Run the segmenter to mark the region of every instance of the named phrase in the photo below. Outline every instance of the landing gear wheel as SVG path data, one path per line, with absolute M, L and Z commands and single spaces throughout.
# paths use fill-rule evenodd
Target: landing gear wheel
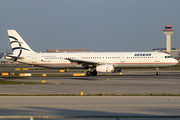
M 160 73 L 158 67 L 155 69 L 157 70 L 156 75 L 160 75 Z
M 160 73 L 158 72 L 156 72 L 156 75 L 160 75 Z
M 89 71 L 87 71 L 86 74 L 87 76 L 91 76 L 91 72 Z
M 92 73 L 91 71 L 92 76 L 96 76 L 97 75 L 97 71 L 95 70 L 94 69 Z

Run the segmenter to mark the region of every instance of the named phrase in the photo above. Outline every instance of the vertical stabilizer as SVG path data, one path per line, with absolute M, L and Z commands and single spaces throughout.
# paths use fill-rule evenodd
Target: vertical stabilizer
M 5 52 L 1 59 L 5 59 L 6 58 L 6 54 Z
M 27 44 L 15 30 L 8 30 L 8 33 L 9 37 L 12 50 L 13 54 L 20 56 L 21 54 L 26 53 L 35 53 Z

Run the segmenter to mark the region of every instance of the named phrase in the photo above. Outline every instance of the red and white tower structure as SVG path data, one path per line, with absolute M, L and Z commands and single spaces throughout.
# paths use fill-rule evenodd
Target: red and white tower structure
M 171 36 L 174 32 L 174 29 L 172 29 L 172 25 L 168 25 L 170 24 L 166 25 L 164 30 L 163 31 L 163 32 L 166 36 L 166 50 L 168 53 L 171 52 Z

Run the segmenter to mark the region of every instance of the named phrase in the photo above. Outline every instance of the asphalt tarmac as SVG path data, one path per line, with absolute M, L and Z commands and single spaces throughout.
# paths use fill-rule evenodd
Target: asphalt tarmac
M 40 116 L 54 115 L 63 116 L 147 116 L 151 115 L 170 116 L 179 116 L 180 110 L 180 96 L 0 96 L 0 116 L 19 116 L 33 115 Z M 76 77 L 24 77 L 16 79 L 17 78 L 2 78 L 2 79 L 14 81 L 35 82 L 40 83 L 44 80 L 46 80 L 46 84 L 3 85 L 0 85 L 0 94 L 66 94 L 77 94 L 81 91 L 85 94 L 140 94 L 180 94 L 180 74 L 177 72 L 167 72 L 157 76 L 155 74 L 144 71 L 146 72 L 142 74 L 138 74 L 130 73 L 128 75 L 98 76 L 94 76 L 86 77 L 88 76 Z M 83 119 L 65 119 L 68 120 L 85 120 Z M 142 120 L 133 118 L 127 120 Z M 115 120 L 113 119 L 103 119 L 104 120 Z M 121 120 L 125 120 L 127 118 L 121 118 Z M 94 120 L 103 120 L 101 119 L 91 119 Z M 49 120 L 55 120 L 53 119 L 46 119 Z M 165 120 L 163 119 L 156 119 L 159 120 Z M 178 120 L 178 118 L 172 120 Z M 40 120 L 39 118 L 34 120 Z M 150 119 L 148 118 L 143 120 Z
M 158 76 L 153 74 L 133 75 L 125 75 L 119 76 L 121 75 L 107 76 L 96 76 L 68 77 L 24 77 L 16 79 L 17 78 L 4 78 L 2 79 L 14 81 L 29 82 L 34 82 L 41 83 L 41 84 L 32 84 L 6 85 L 0 85 L 0 94 L 77 94 L 81 91 L 85 94 L 119 94 L 117 93 L 124 94 L 176 94 L 180 94 L 180 74 L 175 73 L 175 74 L 171 73 L 171 74 L 167 73 L 169 74 L 162 74 Z M 46 80 L 46 84 L 42 84 L 42 81 L 42 80 Z
M 170 96 L 164 96 L 166 97 L 158 96 L 0 96 L 0 116 L 9 116 L 7 115 L 14 116 L 49 116 L 57 116 L 55 115 L 62 116 L 151 116 L 149 115 L 158 116 L 156 115 L 163 116 L 179 116 L 180 108 L 180 97 Z

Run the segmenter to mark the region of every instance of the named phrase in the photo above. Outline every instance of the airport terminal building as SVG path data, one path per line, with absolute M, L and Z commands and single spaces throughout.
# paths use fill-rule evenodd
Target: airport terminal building
M 47 49 L 47 52 L 59 53 L 60 52 L 93 52 L 89 50 L 91 49 Z
M 171 52 L 169 52 L 169 53 L 173 58 L 180 59 L 180 48 L 171 48 Z M 157 52 L 155 51 L 160 52 L 168 53 L 167 51 L 166 48 L 156 48 L 151 50 L 154 52 Z

